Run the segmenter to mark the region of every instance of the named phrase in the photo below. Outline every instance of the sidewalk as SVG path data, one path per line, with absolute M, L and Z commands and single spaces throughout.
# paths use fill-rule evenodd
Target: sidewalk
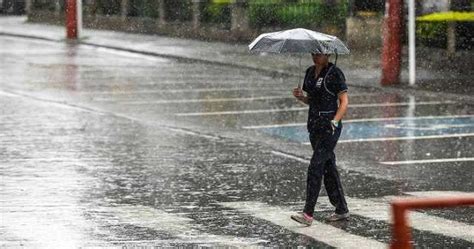
M 312 63 L 309 56 L 303 56 L 301 68 L 299 66 L 299 57 L 286 55 L 258 55 L 249 53 L 246 44 L 229 44 L 218 42 L 209 42 L 150 35 L 137 34 L 100 30 L 84 29 L 80 43 L 90 45 L 110 48 L 197 62 L 203 62 L 255 69 L 264 72 L 280 74 L 290 74 L 298 77 L 295 81 L 300 80 L 306 67 Z M 459 51 L 455 63 L 442 56 L 445 50 L 439 49 L 417 48 L 417 83 L 416 87 L 410 87 L 405 83 L 391 88 L 413 88 L 438 92 L 447 92 L 465 95 L 474 92 L 474 87 L 471 83 L 473 76 L 472 69 L 474 65 L 474 51 Z M 380 87 L 380 52 L 375 50 L 369 51 L 364 51 L 353 49 L 351 55 L 345 56 L 339 56 L 337 64 L 343 69 L 348 80 L 348 84 L 353 86 Z M 2 16 L 0 20 L 0 35 L 11 35 L 31 37 L 56 41 L 65 41 L 65 27 L 31 23 L 26 23 L 26 17 L 8 17 Z M 406 83 L 408 78 L 406 61 L 404 61 L 401 79 Z M 404 55 L 405 60 L 408 56 Z

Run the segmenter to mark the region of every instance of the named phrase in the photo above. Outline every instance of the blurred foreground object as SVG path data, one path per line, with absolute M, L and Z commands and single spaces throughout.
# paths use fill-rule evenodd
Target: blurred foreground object
M 393 220 L 391 249 L 407 249 L 412 248 L 412 240 L 410 231 L 408 227 L 407 214 L 410 209 L 424 209 L 443 208 L 463 206 L 470 206 L 474 205 L 474 194 L 467 196 L 458 196 L 431 198 L 404 198 L 393 200 L 391 204 L 392 208 L 392 218 Z

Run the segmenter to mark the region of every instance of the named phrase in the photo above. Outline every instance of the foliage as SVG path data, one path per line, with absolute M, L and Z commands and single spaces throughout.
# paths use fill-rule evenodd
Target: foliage
M 447 37 L 446 33 L 447 27 L 447 22 L 417 22 L 416 27 L 416 36 L 419 42 L 425 45 L 439 47 L 446 47 Z
M 105 15 L 116 15 L 120 14 L 121 9 L 120 4 L 120 0 L 97 0 L 96 5 L 97 3 L 97 7 L 98 13 Z
M 253 28 L 274 27 L 279 27 L 283 28 L 296 27 L 317 28 L 328 25 L 333 26 L 343 27 L 345 23 L 345 17 L 347 16 L 348 6 L 347 0 L 334 1 L 322 0 L 248 0 L 246 5 L 250 24 Z M 207 0 L 200 3 L 201 19 L 202 23 L 220 24 L 227 28 L 231 26 L 231 6 L 236 0 Z M 163 0 L 164 6 L 164 12 L 166 20 L 172 22 L 186 22 L 192 20 L 193 12 L 193 1 L 187 0 Z M 159 1 L 153 0 L 129 0 L 130 7 L 128 12 L 128 16 L 159 18 Z M 121 4 L 122 0 L 94 0 L 92 1 L 85 1 L 85 8 L 92 9 L 91 13 L 96 13 L 100 15 L 120 15 L 121 11 Z M 33 4 L 36 8 L 41 9 L 54 10 L 55 6 L 55 0 L 34 0 Z
M 166 20 L 171 21 L 188 21 L 192 20 L 192 1 L 172 0 L 164 0 L 165 8 L 165 12 Z
M 340 1 L 343 3 L 333 5 L 327 4 L 323 1 L 319 0 L 304 0 L 294 1 L 272 0 L 254 0 L 249 3 L 249 16 L 250 24 L 254 27 L 259 28 L 267 26 L 292 27 L 320 27 L 326 25 L 330 25 L 343 26 L 346 18 L 348 9 L 346 1 Z
M 210 3 L 203 6 L 202 7 L 202 16 L 201 18 L 202 22 L 207 23 L 222 24 L 228 28 L 229 26 L 230 28 L 231 20 L 231 10 L 230 6 L 231 2 L 230 0 L 219 0 L 217 1 L 215 0 Z
M 33 8 L 39 10 L 43 10 L 54 11 L 56 7 L 54 1 L 36 0 L 34 0 L 32 3 Z
M 130 0 L 130 7 L 129 16 L 137 16 L 154 18 L 158 18 L 159 16 L 159 2 L 155 0 Z

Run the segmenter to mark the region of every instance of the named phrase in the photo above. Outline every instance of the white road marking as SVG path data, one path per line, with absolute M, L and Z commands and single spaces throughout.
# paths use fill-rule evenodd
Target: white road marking
M 420 164 L 437 163 L 456 162 L 463 162 L 474 161 L 474 157 L 470 157 L 468 158 L 452 158 L 434 159 L 416 160 L 396 161 L 384 161 L 380 162 L 381 164 L 388 165 L 396 165 L 415 164 Z
M 73 109 L 98 115 L 114 115 L 114 116 L 143 123 L 153 126 L 157 126 L 153 122 L 149 122 L 141 119 L 118 113 L 110 112 L 92 108 L 79 106 L 80 105 L 71 104 L 54 100 L 38 98 L 38 97 L 25 94 L 7 92 L 1 89 L 0 90 L 0 95 L 5 95 L 9 97 L 21 98 L 26 99 L 29 101 L 35 101 L 46 104 L 54 105 L 62 108 Z M 221 139 L 217 136 L 213 136 L 199 133 L 184 129 L 170 127 L 158 126 L 161 128 L 167 129 L 171 131 L 191 135 L 202 137 L 210 139 Z
M 403 192 L 406 194 L 417 197 L 474 197 L 474 192 L 451 191 L 415 191 L 413 192 Z
M 448 115 L 444 116 L 430 116 L 408 117 L 402 117 L 380 118 L 371 118 L 357 119 L 353 119 L 343 120 L 343 123 L 349 123 L 372 122 L 384 121 L 401 120 L 419 120 L 430 119 L 461 118 L 465 118 L 474 117 L 474 115 Z M 287 127 L 291 127 L 306 126 L 306 123 L 288 123 L 286 124 L 280 124 L 264 125 L 248 126 L 244 126 L 241 128 L 246 129 L 251 129 L 270 128 Z
M 174 115 L 178 116 L 203 116 L 226 115 L 249 114 L 265 113 L 284 112 L 299 111 L 308 110 L 308 107 L 292 107 L 294 108 L 274 109 L 268 109 L 246 110 L 227 111 L 209 112 L 205 112 L 183 113 L 178 113 Z M 353 104 L 349 106 L 349 109 L 355 108 L 376 107 L 404 106 L 407 106 L 411 103 L 407 102 L 401 102 L 397 103 L 383 103 L 361 104 Z M 426 101 L 424 102 L 417 102 L 416 105 L 433 105 L 450 104 L 457 103 L 453 101 Z
M 281 152 L 275 151 L 270 152 L 275 155 L 284 157 L 292 159 L 296 161 L 303 162 L 301 163 L 309 164 L 310 162 L 310 160 L 309 160 L 295 156 Z
M 287 229 L 293 232 L 305 235 L 319 241 L 334 247 L 349 248 L 353 248 L 357 249 L 362 248 L 387 248 L 387 244 L 371 239 L 349 233 L 341 229 L 317 221 L 313 221 L 313 225 L 309 227 L 303 226 L 290 219 L 290 215 L 296 213 L 289 210 L 273 206 L 258 202 L 226 202 L 219 204 L 225 207 L 234 209 L 251 215 L 257 218 L 265 220 Z
M 373 107 L 382 107 L 401 106 L 409 106 L 413 104 L 409 102 L 394 102 L 392 103 L 378 103 L 358 104 L 351 104 L 350 103 L 349 108 L 354 108 Z M 418 106 L 419 105 L 434 105 L 449 104 L 458 103 L 454 101 L 421 101 L 414 103 Z
M 306 168 L 310 161 L 311 160 L 296 156 L 282 152 L 275 151 L 271 151 L 272 154 L 290 159 L 306 164 Z M 376 179 L 384 179 L 382 180 L 391 179 L 385 175 L 379 176 L 381 175 L 371 174 L 364 170 L 358 169 L 360 168 L 351 168 L 350 170 L 364 174 L 372 177 Z M 345 164 L 341 161 L 339 161 L 338 165 L 342 165 Z
M 94 217 L 105 222 L 112 222 L 115 226 L 117 222 L 124 224 L 129 224 L 141 227 L 144 227 L 159 231 L 165 231 L 188 243 L 193 242 L 206 243 L 204 244 L 213 243 L 222 245 L 245 246 L 255 245 L 265 241 L 257 239 L 243 238 L 238 237 L 209 234 L 201 231 L 205 230 L 201 225 L 195 224 L 194 220 L 186 217 L 181 214 L 174 214 L 170 213 L 150 207 L 138 205 L 130 205 L 125 204 L 109 207 L 103 207 L 97 210 L 96 214 L 100 214 L 100 217 Z
M 421 126 L 416 124 L 407 125 L 403 124 L 404 125 L 398 124 L 388 124 L 384 125 L 384 128 L 392 129 L 405 130 L 412 130 L 433 131 L 446 129 L 455 128 L 474 127 L 474 123 L 472 124 L 430 124 Z
M 339 140 L 338 143 L 345 143 L 364 142 L 377 142 L 382 141 L 380 142 L 388 141 L 409 140 L 433 139 L 448 138 L 454 138 L 469 137 L 474 136 L 474 133 L 460 133 L 456 134 L 435 135 L 425 136 L 417 136 L 395 137 L 387 137 L 375 138 L 359 139 L 355 139 Z M 310 143 L 309 142 L 305 142 L 301 144 L 310 145 Z
M 225 115 L 246 114 L 268 113 L 273 112 L 282 112 L 299 111 L 306 110 L 309 108 L 305 107 L 293 107 L 295 108 L 274 109 L 266 109 L 248 110 L 228 111 L 210 112 L 206 112 L 186 113 L 180 113 L 174 114 L 177 116 L 204 116 Z
M 244 91 L 260 91 L 264 90 L 281 91 L 289 91 L 288 89 L 278 88 L 263 88 L 247 87 L 237 88 L 215 88 L 181 89 L 169 89 L 155 90 L 127 91 L 116 91 L 112 92 L 96 91 L 81 91 L 80 94 L 109 95 L 122 95 L 141 94 L 146 93 L 150 94 L 161 93 L 174 93 L 197 92 L 231 92 L 235 91 L 239 92 Z
M 144 101 L 118 101 L 119 103 L 124 104 L 136 105 L 149 104 L 168 104 L 191 103 L 199 103 L 226 102 L 242 102 L 247 101 L 264 100 L 285 99 L 294 98 L 287 95 L 284 96 L 264 96 L 258 97 L 236 98 L 221 98 L 199 99 L 184 99 L 166 100 Z
M 241 128 L 246 129 L 254 129 L 271 128 L 289 127 L 302 127 L 306 126 L 307 123 L 287 123 L 285 124 L 280 124 L 262 125 L 248 126 L 244 126 Z M 346 121 L 344 120 L 343 122 L 345 123 Z
M 460 222 L 455 221 L 415 211 L 409 211 L 409 222 L 411 227 L 415 229 L 440 234 L 451 237 L 458 238 L 472 242 L 474 242 L 474 226 Z M 392 223 L 390 209 L 390 205 L 386 203 L 386 199 L 363 199 L 346 197 L 346 200 L 351 213 L 361 216 L 380 221 Z M 331 205 L 327 197 L 320 198 L 320 202 L 326 205 Z
M 174 132 L 190 135 L 195 136 L 197 136 L 213 140 L 220 139 L 218 136 L 214 136 L 205 134 L 203 134 L 196 132 L 179 128 L 175 128 L 167 127 L 164 129 L 167 129 Z

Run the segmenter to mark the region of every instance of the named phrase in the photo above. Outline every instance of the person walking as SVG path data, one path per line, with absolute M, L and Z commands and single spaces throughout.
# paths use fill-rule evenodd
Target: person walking
M 305 76 L 302 89 L 299 87 L 293 89 L 293 96 L 309 106 L 307 126 L 308 131 L 313 153 L 308 169 L 307 176 L 306 201 L 303 211 L 291 216 L 291 219 L 302 224 L 311 225 L 313 221 L 313 215 L 323 180 L 330 202 L 335 208 L 335 212 L 326 219 L 329 221 L 336 221 L 349 218 L 349 212 L 345 198 L 339 174 L 336 168 L 336 159 L 334 150 L 341 133 L 342 127 L 341 121 L 347 110 L 348 104 L 348 96 L 344 73 L 335 65 L 329 62 L 329 55 L 325 54 L 316 54 L 312 53 L 312 59 L 314 64 L 306 70 Z

